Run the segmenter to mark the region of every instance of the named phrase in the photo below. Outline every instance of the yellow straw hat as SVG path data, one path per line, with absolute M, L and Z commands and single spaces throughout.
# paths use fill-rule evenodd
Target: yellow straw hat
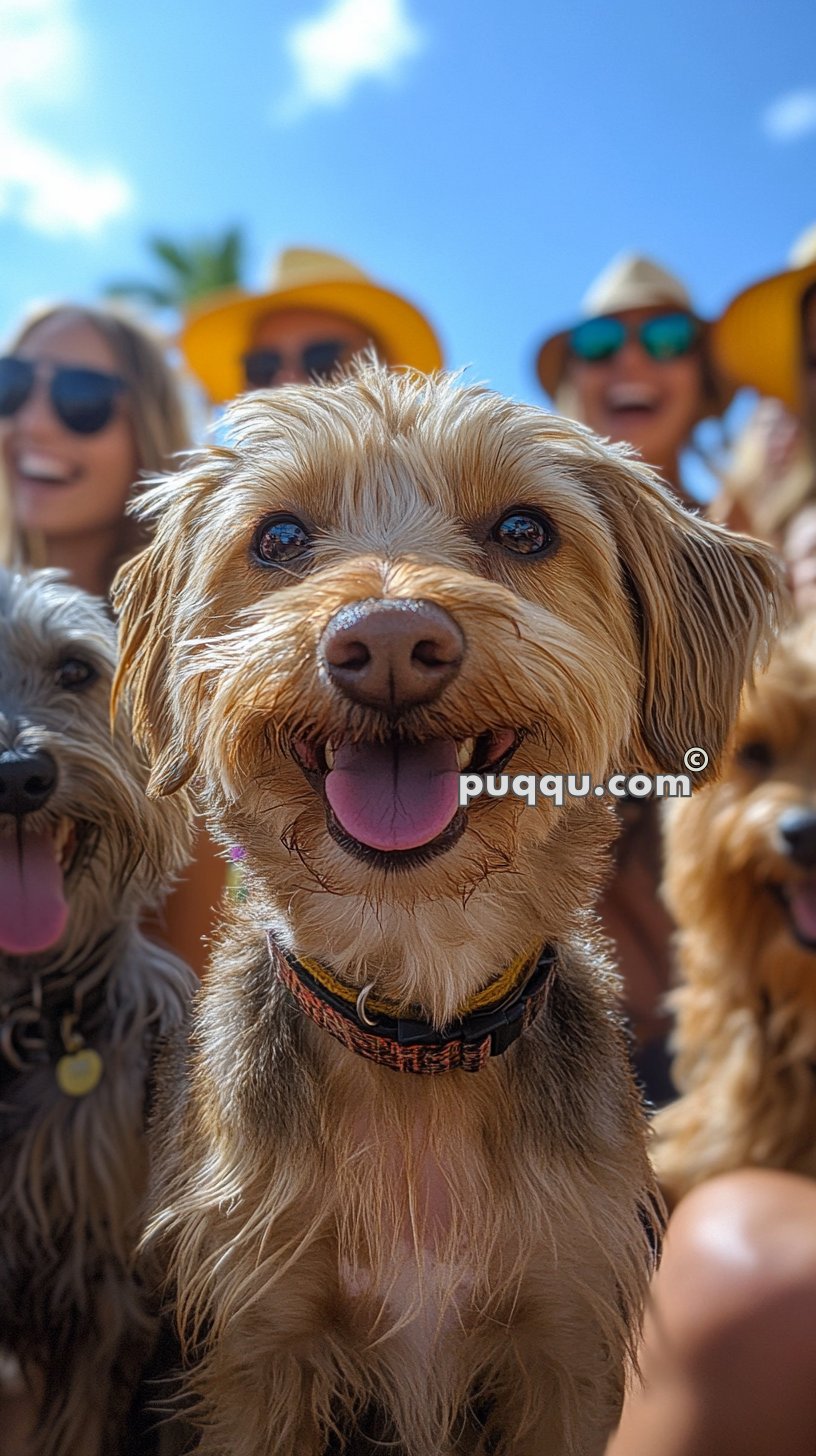
M 755 283 L 740 293 L 730 304 L 713 330 L 713 346 L 718 364 L 737 384 L 755 387 L 762 395 L 778 399 L 795 413 L 800 407 L 800 385 L 802 342 L 801 300 L 808 287 L 816 281 L 816 227 L 814 223 L 796 242 L 791 252 L 789 269 Z
M 707 335 L 711 325 L 699 316 L 684 285 L 676 276 L 648 257 L 632 253 L 622 253 L 613 259 L 591 286 L 581 303 L 579 317 L 570 326 L 548 337 L 541 346 L 536 357 L 536 370 L 544 390 L 554 401 L 564 378 L 569 358 L 569 336 L 576 323 L 587 319 L 612 315 L 632 309 L 666 306 L 689 313 L 696 319 Z M 722 413 L 735 392 L 718 378 L 711 380 L 711 409 L 713 413 Z
M 368 329 L 388 365 L 410 365 L 425 373 L 443 367 L 441 344 L 427 318 L 407 300 L 378 285 L 351 262 L 327 252 L 303 248 L 287 248 L 274 260 L 268 292 L 256 295 L 239 288 L 224 289 L 187 312 L 178 343 L 191 370 L 203 384 L 213 403 L 221 404 L 246 389 L 241 363 L 254 325 L 269 314 L 290 309 L 312 309 L 336 314 Z

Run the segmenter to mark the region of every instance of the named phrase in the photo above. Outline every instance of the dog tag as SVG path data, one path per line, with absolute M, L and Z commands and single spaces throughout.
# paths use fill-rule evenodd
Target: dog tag
M 58 1061 L 56 1067 L 56 1077 L 59 1087 L 66 1095 L 74 1097 L 84 1097 L 94 1090 L 101 1080 L 104 1069 L 102 1059 L 93 1048 L 85 1048 L 76 1052 L 64 1055 Z

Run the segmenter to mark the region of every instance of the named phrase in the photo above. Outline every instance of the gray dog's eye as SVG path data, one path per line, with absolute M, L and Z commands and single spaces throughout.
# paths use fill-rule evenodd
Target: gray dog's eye
M 303 554 L 309 547 L 312 541 L 308 532 L 297 518 L 286 516 L 279 516 L 265 520 L 256 531 L 253 543 L 253 553 L 257 561 L 263 565 L 275 565 L 284 564 Z
M 71 691 L 77 691 L 87 687 L 97 680 L 98 672 L 92 665 L 78 658 L 67 658 L 59 663 L 55 671 L 55 683 L 61 688 Z
M 558 536 L 554 526 L 545 515 L 537 511 L 526 509 L 514 509 L 501 518 L 491 532 L 492 539 L 507 550 L 519 555 L 539 555 L 552 552 L 558 544 Z

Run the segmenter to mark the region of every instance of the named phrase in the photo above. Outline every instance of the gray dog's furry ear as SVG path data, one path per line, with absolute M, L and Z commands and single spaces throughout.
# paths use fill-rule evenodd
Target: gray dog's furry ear
M 744 681 L 765 658 L 778 626 L 784 598 L 780 564 L 771 548 L 747 536 L 736 535 L 684 509 L 645 467 L 622 461 L 601 469 L 597 498 L 615 534 L 623 575 L 641 645 L 642 678 L 639 742 L 633 743 L 633 766 L 683 773 L 686 750 L 701 747 L 709 756 L 708 768 L 695 775 L 696 784 L 716 775 L 718 762 L 735 718 Z
M 193 523 L 212 489 L 220 482 L 225 451 L 213 449 L 195 456 L 191 468 L 154 482 L 144 496 L 140 514 L 157 523 L 151 544 L 120 569 L 113 586 L 112 597 L 119 625 L 119 662 L 113 686 L 113 707 L 125 692 L 130 702 L 134 738 L 147 751 L 151 765 L 150 796 L 170 795 L 186 784 L 197 771 L 197 753 L 190 739 L 176 668 L 185 640 L 184 602 L 189 599 L 190 583 L 195 580 L 195 560 L 188 557 Z

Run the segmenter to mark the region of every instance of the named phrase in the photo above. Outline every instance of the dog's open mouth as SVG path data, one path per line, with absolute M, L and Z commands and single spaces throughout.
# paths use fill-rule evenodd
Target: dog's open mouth
M 465 828 L 465 811 L 459 807 L 459 774 L 465 772 L 497 772 L 509 761 L 521 737 L 515 730 L 503 729 L 460 740 L 445 737 L 421 742 L 395 738 L 380 742 L 329 742 L 316 746 L 301 738 L 293 744 L 293 755 L 310 783 L 324 798 L 328 828 L 338 843 L 359 857 L 406 863 L 449 849 Z
M 45 828 L 34 829 L 27 826 L 25 820 L 3 816 L 7 823 L 0 823 L 0 952 L 14 956 L 35 954 L 48 949 L 60 939 L 66 927 L 68 914 L 64 883 L 76 856 L 79 841 L 78 827 L 72 819 L 63 817 Z
M 804 880 L 775 887 L 775 893 L 786 913 L 792 933 L 801 946 L 816 953 L 816 874 Z

